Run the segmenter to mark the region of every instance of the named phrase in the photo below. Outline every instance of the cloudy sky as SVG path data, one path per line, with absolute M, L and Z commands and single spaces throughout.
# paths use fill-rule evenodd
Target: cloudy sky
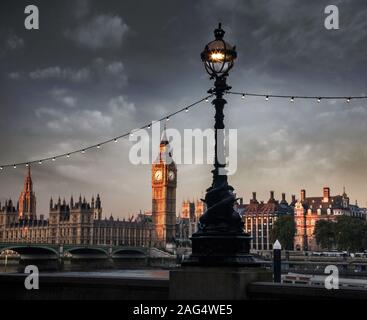
M 331 1 L 262 0 L 152 1 L 88 0 L 42 1 L 1 0 L 0 8 L 0 164 L 28 161 L 70 151 L 113 137 L 165 115 L 204 96 L 211 83 L 200 62 L 200 53 L 206 43 L 213 39 L 212 31 L 220 20 L 223 24 L 227 40 L 237 45 L 238 59 L 228 80 L 234 90 L 275 94 L 356 96 L 366 94 L 367 51 L 367 4 L 363 1 L 332 1 L 340 10 L 340 30 L 324 29 L 324 9 Z M 247 202 L 251 191 L 257 191 L 259 199 L 268 200 L 270 190 L 275 190 L 277 198 L 282 192 L 299 194 L 300 189 L 305 188 L 309 195 L 321 195 L 322 186 L 330 186 L 333 193 L 341 193 L 344 184 L 353 201 L 366 205 L 367 159 L 367 102 L 360 100 L 347 104 L 343 101 L 300 101 L 292 102 L 273 99 L 267 102 L 260 98 L 249 98 L 244 101 L 238 96 L 227 96 L 226 125 L 238 129 L 238 172 L 229 179 L 239 195 Z M 32 168 L 39 213 L 47 213 L 49 196 L 60 197 L 101 194 L 105 214 L 125 217 L 139 210 L 149 210 L 151 206 L 150 165 L 133 166 L 129 161 L 128 154 L 132 142 L 121 141 L 96 151 Z M 178 165 L 178 204 L 185 198 L 199 197 L 210 184 L 210 167 L 206 165 Z M 185 114 L 181 114 L 171 120 L 169 125 L 180 130 L 187 128 L 208 128 L 212 126 L 213 109 L 210 104 L 204 104 Z M 4 170 L 0 174 L 0 200 L 19 197 L 26 168 Z M 29 31 L 24 28 L 24 7 L 31 3 L 40 9 L 40 31 Z

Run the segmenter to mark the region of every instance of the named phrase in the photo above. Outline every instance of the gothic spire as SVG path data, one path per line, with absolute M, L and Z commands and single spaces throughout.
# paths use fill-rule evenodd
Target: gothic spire
M 95 204 L 95 208 L 100 209 L 101 209 L 101 201 L 100 196 L 98 193 L 97 196 Z
M 164 127 L 162 133 L 161 140 L 160 144 L 162 145 L 166 145 L 170 143 L 169 142 L 166 134 L 166 124 L 164 124 Z
M 346 190 L 345 186 L 343 186 L 343 197 L 347 197 Z
M 31 170 L 30 165 L 28 165 L 28 169 L 26 179 L 25 177 L 24 188 L 24 192 L 31 192 L 33 191 L 33 187 L 31 175 Z

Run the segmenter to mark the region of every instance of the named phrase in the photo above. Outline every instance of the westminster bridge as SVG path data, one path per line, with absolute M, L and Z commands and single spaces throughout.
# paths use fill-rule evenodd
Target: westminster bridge
M 153 247 L 143 247 L 100 245 L 83 245 L 61 244 L 17 243 L 0 243 L 0 271 L 13 270 L 24 271 L 24 266 L 32 264 L 37 265 L 40 269 L 49 270 L 90 270 L 108 268 L 115 268 L 158 267 L 169 267 L 176 264 L 176 256 L 169 253 Z

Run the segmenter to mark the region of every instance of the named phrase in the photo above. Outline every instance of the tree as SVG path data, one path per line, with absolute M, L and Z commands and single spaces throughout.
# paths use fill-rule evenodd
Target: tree
M 364 249 L 362 241 L 364 237 L 365 226 L 365 222 L 355 218 L 347 216 L 339 216 L 337 220 L 335 228 L 336 230 L 336 239 L 338 250 L 355 251 L 359 251 Z
M 323 220 L 317 221 L 314 232 L 317 244 L 322 248 L 329 249 L 336 248 L 341 251 L 362 251 L 367 249 L 367 226 L 366 222 L 356 218 L 347 216 L 340 216 L 334 221 Z
M 362 232 L 363 234 L 361 239 L 361 243 L 363 250 L 363 251 L 367 249 L 367 224 L 365 223 L 363 227 L 363 231 Z
M 291 215 L 283 215 L 278 218 L 274 224 L 270 235 L 271 241 L 274 243 L 278 239 L 282 246 L 285 250 L 293 250 L 294 238 L 296 231 L 295 223 L 294 221 L 294 217 Z
M 336 246 L 336 241 L 335 228 L 336 224 L 333 222 L 325 220 L 319 220 L 318 222 L 317 220 L 315 227 L 315 231 L 314 231 L 317 244 L 322 248 L 324 248 L 330 250 L 334 247 Z

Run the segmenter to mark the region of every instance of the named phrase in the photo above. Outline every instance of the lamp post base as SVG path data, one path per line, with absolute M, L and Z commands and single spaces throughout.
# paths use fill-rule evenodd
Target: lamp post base
M 182 262 L 182 266 L 197 266 L 230 267 L 259 267 L 260 265 L 249 252 L 251 237 L 243 233 L 213 232 L 208 232 L 202 233 L 198 232 L 193 235 L 191 239 L 192 241 L 192 253 L 188 259 Z

